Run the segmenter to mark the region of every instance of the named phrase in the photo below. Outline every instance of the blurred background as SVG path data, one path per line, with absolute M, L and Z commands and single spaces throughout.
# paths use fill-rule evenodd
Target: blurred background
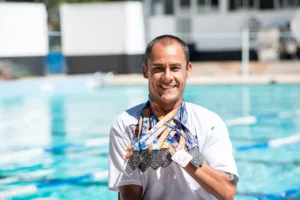
M 300 199 L 300 0 L 151 0 L 137 1 L 71 0 L 0 0 L 0 195 L 0 199 L 117 199 L 117 193 L 108 191 L 107 187 L 108 153 L 108 141 L 110 126 L 116 115 L 133 106 L 146 101 L 148 96 L 147 81 L 141 76 L 141 67 L 146 44 L 152 39 L 161 34 L 171 34 L 181 37 L 189 45 L 193 70 L 192 76 L 188 81 L 184 100 L 206 107 L 220 115 L 227 125 L 232 143 L 240 177 L 236 200 L 257 199 Z

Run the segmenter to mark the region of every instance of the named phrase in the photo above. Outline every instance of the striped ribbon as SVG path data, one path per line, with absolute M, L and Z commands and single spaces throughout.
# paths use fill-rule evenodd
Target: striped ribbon
M 187 112 L 184 101 L 178 108 L 176 108 L 166 115 L 162 111 L 157 104 L 150 99 L 145 105 L 141 113 L 139 120 L 139 131 L 137 136 L 134 142 L 134 150 L 138 151 L 141 149 L 147 149 L 152 144 L 153 150 L 157 150 L 161 147 L 158 145 L 159 137 L 163 134 L 168 134 L 162 146 L 168 147 L 170 143 L 176 148 L 181 137 L 185 138 L 185 145 L 189 150 L 197 147 L 197 141 L 195 137 L 191 133 L 185 125 L 187 121 Z

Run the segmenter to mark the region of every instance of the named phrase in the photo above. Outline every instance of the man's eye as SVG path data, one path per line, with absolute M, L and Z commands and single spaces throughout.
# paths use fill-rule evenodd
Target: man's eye
M 155 72 L 159 72 L 163 70 L 163 68 L 161 67 L 155 67 L 154 70 Z
M 178 67 L 173 67 L 173 69 L 172 67 L 173 71 L 178 71 L 182 68 Z

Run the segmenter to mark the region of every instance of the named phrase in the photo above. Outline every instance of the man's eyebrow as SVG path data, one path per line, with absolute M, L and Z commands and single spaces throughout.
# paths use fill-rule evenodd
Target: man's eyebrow
M 182 66 L 181 63 L 173 63 L 169 65 L 172 66 L 180 66 L 181 67 Z
M 156 66 L 160 67 L 165 65 L 164 64 L 158 63 L 153 63 L 152 66 L 158 67 Z

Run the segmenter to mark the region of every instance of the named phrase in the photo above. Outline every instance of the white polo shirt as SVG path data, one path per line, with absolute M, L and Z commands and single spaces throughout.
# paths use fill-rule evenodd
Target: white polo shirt
M 141 172 L 138 168 L 134 171 L 127 162 L 121 158 L 128 153 L 123 149 L 133 143 L 133 132 L 137 127 L 139 116 L 144 104 L 140 104 L 118 115 L 112 125 L 110 133 L 109 152 L 109 175 L 108 186 L 110 190 L 117 191 L 119 186 L 131 184 L 142 186 L 142 194 L 143 200 L 181 200 L 185 199 L 192 200 L 204 199 L 203 200 L 213 199 L 213 196 L 208 193 L 182 168 L 177 164 L 173 162 L 168 167 L 161 167 L 155 171 L 150 166 L 145 172 Z M 205 157 L 206 164 L 213 168 L 238 175 L 237 169 L 233 155 L 232 146 L 225 123 L 217 114 L 204 108 L 194 104 L 186 102 L 186 107 L 188 114 L 188 119 L 187 128 L 197 137 L 199 149 Z

